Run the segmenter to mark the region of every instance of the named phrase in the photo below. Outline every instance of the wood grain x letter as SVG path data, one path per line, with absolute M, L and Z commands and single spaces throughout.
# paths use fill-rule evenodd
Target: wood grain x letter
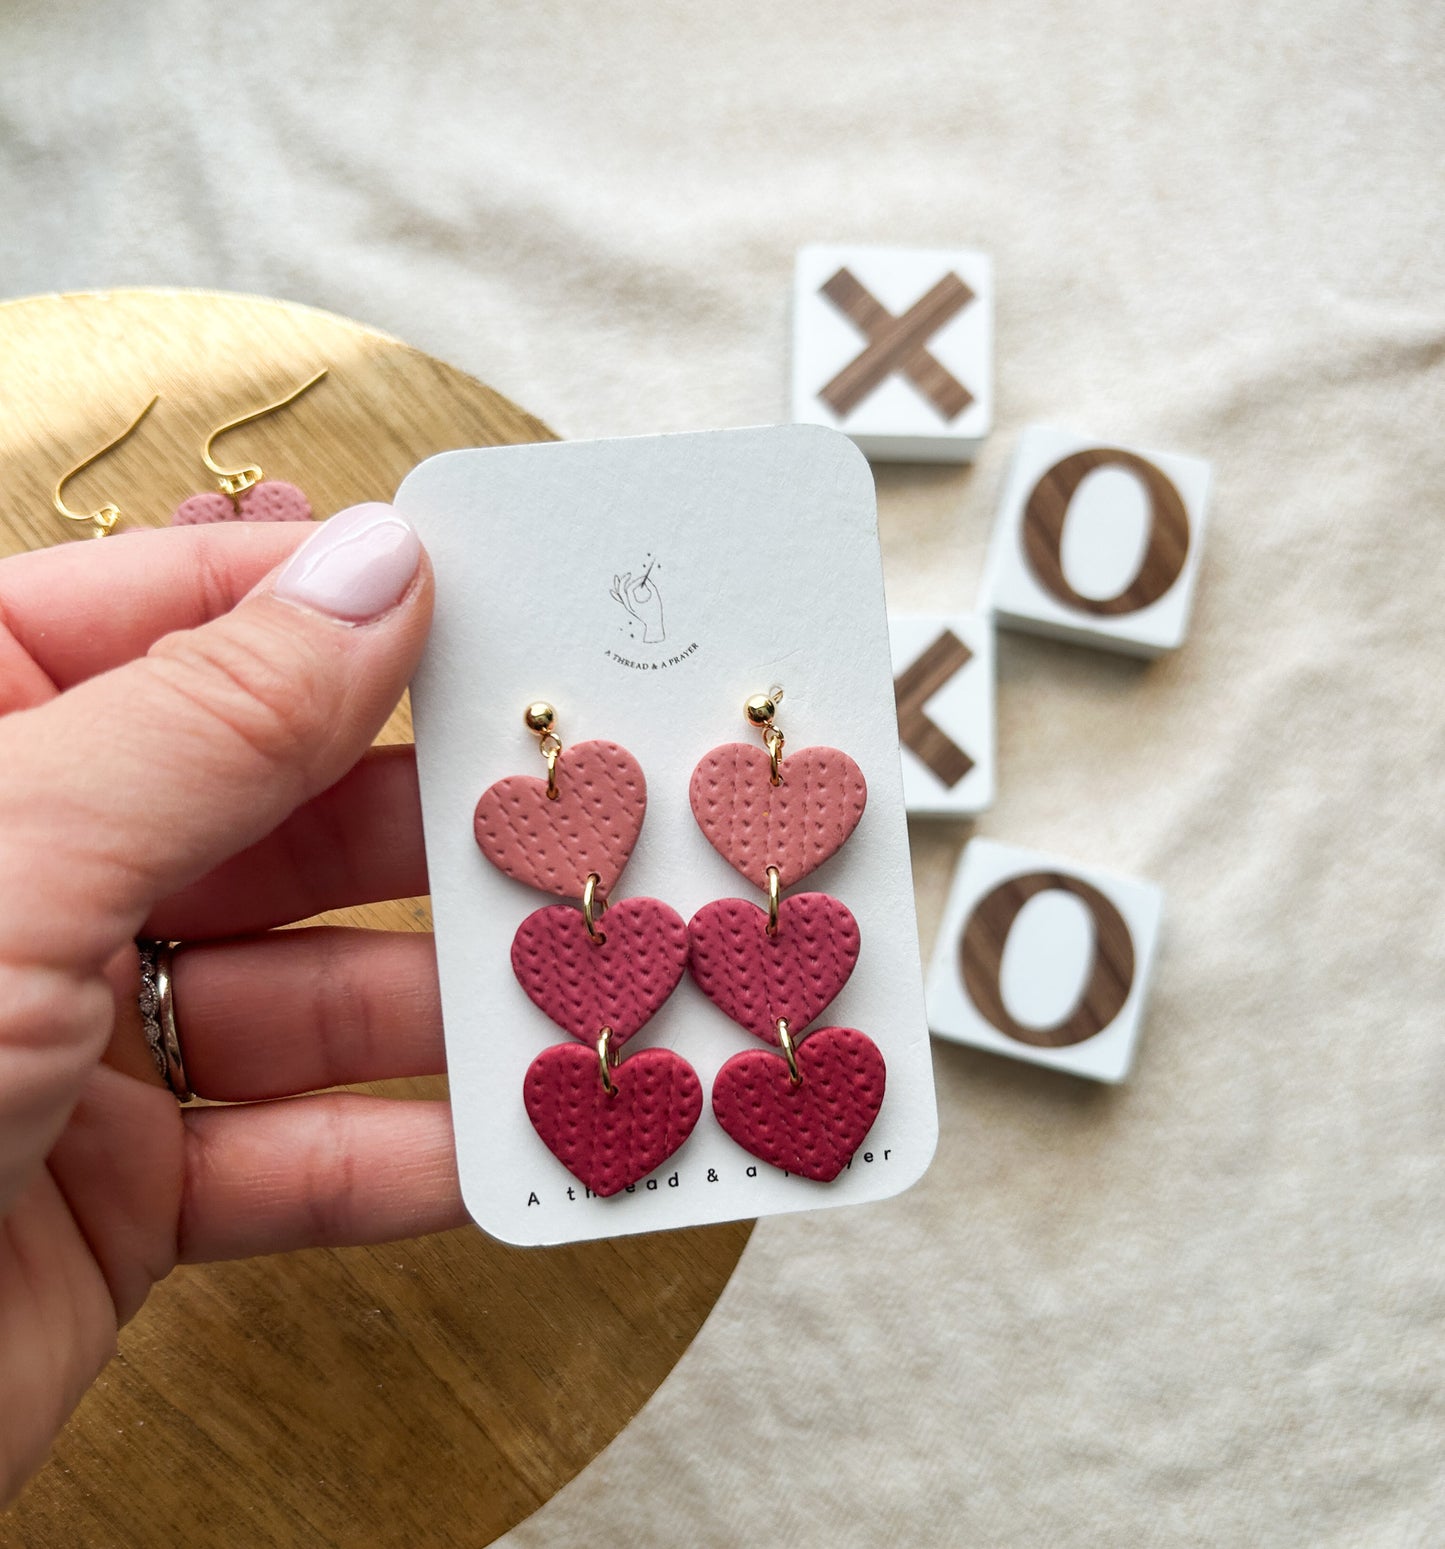
M 941 328 L 974 299 L 974 293 L 955 273 L 948 273 L 900 317 L 891 313 L 844 267 L 821 287 L 821 292 L 869 340 L 866 348 L 822 389 L 818 396 L 843 418 L 891 375 L 901 374 L 948 420 L 952 420 L 973 401 L 973 395 L 927 350 L 927 344 Z
M 924 712 L 925 703 L 971 660 L 973 652 L 951 631 L 946 629 L 894 682 L 900 740 L 950 789 L 963 779 L 974 766 L 975 760 L 947 736 Z

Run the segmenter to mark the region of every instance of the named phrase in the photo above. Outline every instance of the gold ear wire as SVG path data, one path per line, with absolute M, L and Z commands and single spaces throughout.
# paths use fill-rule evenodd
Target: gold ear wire
M 158 401 L 158 393 L 145 406 L 130 424 L 116 436 L 74 466 L 57 480 L 52 495 L 53 505 L 62 517 L 73 522 L 91 523 L 94 528 L 93 537 L 104 537 L 111 532 L 120 516 L 119 508 L 112 503 L 108 503 L 89 513 L 77 513 L 66 506 L 63 499 L 64 485 L 121 444 L 136 430 Z
M 215 440 L 230 431 L 260 419 L 291 404 L 328 375 L 328 368 L 323 368 L 312 377 L 281 399 L 229 421 L 213 430 L 206 439 L 202 453 L 206 467 L 216 476 L 219 490 L 234 498 L 263 479 L 261 467 L 250 463 L 239 468 L 224 468 L 212 459 L 212 448 Z

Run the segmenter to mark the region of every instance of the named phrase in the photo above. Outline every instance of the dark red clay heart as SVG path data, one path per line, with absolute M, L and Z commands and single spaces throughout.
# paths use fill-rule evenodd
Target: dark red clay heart
M 778 1045 L 777 1022 L 782 1017 L 795 1038 L 830 1004 L 850 978 L 860 951 L 860 933 L 854 917 L 842 902 L 824 893 L 801 893 L 780 901 L 777 936 L 766 935 L 767 911 L 743 899 L 720 899 L 701 908 L 688 925 L 689 967 L 696 984 L 727 1016 L 770 1044 Z
M 202 492 L 184 500 L 172 516 L 171 525 L 190 525 L 229 521 L 310 521 L 314 513 L 304 493 L 296 486 L 283 481 L 263 480 L 244 491 L 236 501 L 218 491 Z
M 528 1116 L 541 1139 L 564 1166 L 590 1190 L 606 1198 L 646 1176 L 675 1153 L 690 1135 L 701 1113 L 702 1088 L 694 1068 L 670 1050 L 655 1048 L 639 1050 L 610 1073 L 617 1095 L 609 1096 L 603 1091 L 596 1052 L 576 1044 L 559 1044 L 544 1051 L 533 1061 L 524 1078 L 524 1100 Z
M 796 884 L 840 849 L 857 826 L 866 805 L 866 783 L 856 761 L 838 749 L 819 746 L 787 752 L 781 763 L 782 784 L 771 785 L 769 755 L 761 746 L 733 742 L 713 749 L 696 766 L 690 784 L 690 801 L 697 822 L 712 846 L 749 881 L 766 888 L 766 867 L 777 865 L 783 887 Z
M 522 922 L 512 944 L 511 959 L 515 975 L 528 996 L 550 1018 L 574 1037 L 594 1046 L 603 1027 L 612 1029 L 611 1048 L 618 1049 L 656 1013 L 680 983 L 688 958 L 687 930 L 680 916 L 664 902 L 640 896 L 610 904 L 598 924 L 601 942 L 590 939 L 580 910 L 566 905 L 551 905 L 535 911 Z
M 817 1030 L 796 1046 L 796 1058 L 802 1082 L 794 1088 L 784 1056 L 764 1050 L 745 1050 L 726 1061 L 715 1077 L 712 1099 L 714 1113 L 721 1128 L 746 1151 L 777 1168 L 820 1182 L 831 1182 L 843 1170 L 871 1128 L 883 1103 L 886 1080 L 884 1057 L 871 1039 L 857 1029 L 832 1027 Z
M 482 795 L 475 810 L 474 833 L 483 854 L 506 875 L 545 892 L 580 900 L 590 872 L 600 875 L 602 897 L 616 884 L 635 846 L 646 810 L 646 782 L 639 763 L 629 752 L 609 741 L 593 740 L 567 747 L 556 762 L 557 799 L 548 800 L 546 777 L 515 775 L 496 781 Z

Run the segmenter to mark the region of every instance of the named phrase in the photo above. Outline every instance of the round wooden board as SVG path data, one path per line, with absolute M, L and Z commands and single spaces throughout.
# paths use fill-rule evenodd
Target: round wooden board
M 514 1250 L 473 1229 L 382 1248 L 313 1252 L 177 1271 L 122 1333 L 119 1352 L 59 1439 L 51 1461 L 0 1525 L 0 1544 L 23 1546 L 142 1546 L 485 1545 L 536 1509 L 601 1450 L 639 1409 L 686 1349 L 726 1282 L 751 1232 L 748 1223 L 548 1250 Z M 198 452 L 207 429 L 286 392 L 324 365 L 331 376 L 293 407 L 224 438 L 218 449 L 304 487 L 318 513 L 391 494 L 410 467 L 441 449 L 552 439 L 544 426 L 479 382 L 397 341 L 336 316 L 272 300 L 210 293 L 136 290 L 28 299 L 0 305 L 0 555 L 87 537 L 58 518 L 49 504 L 55 476 L 113 435 L 158 391 L 162 399 L 136 436 L 67 487 L 73 509 L 115 501 L 125 524 L 164 525 L 181 498 L 209 486 Z M 425 899 L 332 914 L 327 920 L 391 929 L 429 930 Z M 396 1082 L 379 1089 L 394 1095 L 437 1095 L 439 1082 Z M 410 740 L 409 714 L 400 706 L 383 740 Z

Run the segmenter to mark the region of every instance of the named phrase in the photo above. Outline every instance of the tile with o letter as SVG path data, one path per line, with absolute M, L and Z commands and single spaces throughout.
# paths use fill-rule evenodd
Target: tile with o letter
M 935 1036 L 1104 1082 L 1124 1081 L 1134 1060 L 1155 960 L 1164 896 L 1157 885 L 998 841 L 976 838 L 966 846 L 951 885 L 927 979 L 928 1020 Z
M 1008 472 L 993 531 L 983 588 L 985 603 L 1001 625 L 1132 654 L 1154 656 L 1179 647 L 1185 639 L 1201 563 L 1209 499 L 1210 465 L 1200 458 L 1174 453 L 1138 450 L 1036 425 L 1023 431 Z

